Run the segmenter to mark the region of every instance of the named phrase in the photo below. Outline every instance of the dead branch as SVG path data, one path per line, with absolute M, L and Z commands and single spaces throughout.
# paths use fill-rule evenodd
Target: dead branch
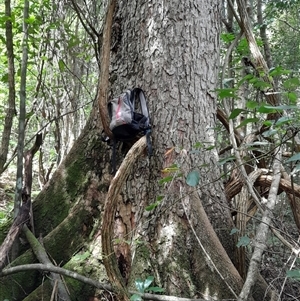
M 34 155 L 37 151 L 42 143 L 42 136 L 43 135 L 39 134 L 36 136 L 36 140 L 32 148 L 25 153 L 25 178 L 24 182 L 25 184 L 21 196 L 22 200 L 22 204 L 17 216 L 14 221 L 5 239 L 0 248 L 0 271 L 5 264 L 7 255 L 11 249 L 23 226 L 30 218 L 31 204 L 31 197 L 32 175 L 32 159 Z
M 25 223 L 29 220 L 30 204 L 28 203 L 23 203 L 19 211 L 18 215 L 15 219 L 7 235 L 0 248 L 0 271 L 5 266 L 6 260 L 7 257 L 12 247 L 14 242 L 18 236 L 21 231 L 24 224 Z
M 52 264 L 45 250 L 33 234 L 28 228 L 25 224 L 23 230 L 30 245 L 32 250 L 39 261 L 40 262 L 47 265 L 51 265 Z M 50 272 L 51 275 L 50 280 L 54 291 L 55 284 L 57 287 L 59 299 L 60 300 L 71 301 L 70 297 L 64 284 L 59 274 L 54 273 Z
M 260 224 L 254 241 L 254 250 L 250 262 L 248 270 L 246 279 L 242 290 L 239 296 L 238 301 L 247 301 L 253 286 L 256 281 L 258 274 L 258 268 L 261 261 L 262 255 L 266 247 L 267 237 L 272 220 L 272 216 L 276 201 L 281 175 L 280 169 L 281 165 L 281 150 L 279 146 L 275 156 L 273 167 L 273 177 L 268 198 L 268 201 L 266 205 L 267 208 L 263 212 L 262 222 Z
M 5 269 L 0 273 L 0 277 L 7 276 L 16 273 L 31 270 L 47 271 L 63 275 L 77 280 L 87 284 L 95 287 L 99 289 L 109 291 L 114 293 L 118 292 L 116 288 L 108 284 L 99 282 L 86 277 L 79 274 L 75 272 L 58 267 L 51 264 L 25 264 L 27 265 L 22 265 L 10 268 Z M 134 291 L 129 291 L 130 294 L 134 294 L 141 295 L 145 300 L 164 301 L 205 301 L 208 299 L 197 299 L 176 297 L 176 296 L 161 295 L 146 293 L 142 294 L 138 292 Z M 233 301 L 236 299 L 221 299 L 220 301 Z M 214 301 L 218 301 L 218 300 L 213 299 Z

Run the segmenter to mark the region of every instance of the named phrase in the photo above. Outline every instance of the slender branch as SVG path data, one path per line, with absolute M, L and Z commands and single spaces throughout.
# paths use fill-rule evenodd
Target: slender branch
M 14 63 L 13 40 L 12 26 L 11 15 L 11 5 L 10 0 L 5 0 L 5 14 L 7 18 L 5 25 L 5 31 L 6 43 L 8 66 L 8 107 L 6 111 L 5 119 L 3 129 L 1 142 L 0 157 L 0 175 L 4 170 L 4 164 L 6 163 L 8 152 L 11 132 L 13 121 L 14 114 L 16 113 L 15 106 L 15 70 Z
M 7 268 L 0 272 L 0 277 L 7 276 L 16 273 L 31 270 L 47 271 L 63 275 L 77 280 L 102 290 L 109 291 L 114 293 L 118 292 L 116 288 L 108 284 L 99 282 L 91 279 L 69 270 L 49 264 L 27 264 L 18 266 L 15 267 Z M 130 290 L 130 294 L 136 294 L 142 296 L 144 300 L 165 301 L 204 301 L 208 299 L 198 299 L 184 298 L 173 296 L 161 295 L 146 293 L 142 294 L 138 292 Z M 218 301 L 233 301 L 236 299 L 222 299 Z
M 111 0 L 108 5 L 108 9 L 104 26 L 103 33 L 102 47 L 100 61 L 101 70 L 100 73 L 98 93 L 98 99 L 99 111 L 103 128 L 106 134 L 110 137 L 112 137 L 112 134 L 109 128 L 109 118 L 107 110 L 107 99 L 109 83 L 110 48 L 111 42 L 111 37 L 113 18 L 116 4 L 116 0 Z
M 262 255 L 266 248 L 266 244 L 268 232 L 272 221 L 272 216 L 276 201 L 281 175 L 281 147 L 280 145 L 274 159 L 273 170 L 273 180 L 270 189 L 268 199 L 266 206 L 267 207 L 263 214 L 262 221 L 257 230 L 257 233 L 255 238 L 254 249 L 250 262 L 248 270 L 246 279 L 242 290 L 239 296 L 238 301 L 244 301 L 248 300 L 251 290 L 257 278 L 259 265 L 261 261 Z
M 27 239 L 35 255 L 40 262 L 47 265 L 51 265 L 52 264 L 48 256 L 48 255 L 43 247 L 36 238 L 26 225 L 24 225 L 23 230 L 25 233 Z M 70 297 L 64 284 L 64 283 L 59 275 L 55 273 L 51 272 L 51 276 L 50 280 L 53 287 L 53 292 L 56 285 L 57 287 L 59 298 L 59 300 L 71 301 Z

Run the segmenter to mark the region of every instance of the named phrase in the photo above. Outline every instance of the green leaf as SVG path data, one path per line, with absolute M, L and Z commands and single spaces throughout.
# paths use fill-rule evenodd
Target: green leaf
M 63 72 L 65 68 L 65 64 L 63 60 L 61 59 L 60 58 L 58 62 L 59 68 L 59 69 L 62 73 Z
M 300 153 L 298 153 L 292 156 L 292 157 L 287 160 L 286 159 L 286 163 L 300 160 Z
M 292 103 L 296 103 L 296 102 L 298 98 L 297 94 L 294 92 L 287 92 L 289 93 L 285 93 L 285 94 Z
M 73 258 L 73 260 L 78 261 L 83 261 L 89 257 L 91 256 L 89 255 L 91 255 L 89 251 L 87 251 L 82 254 L 76 254 Z
M 149 291 L 156 293 L 161 293 L 165 291 L 165 289 L 160 287 L 150 287 L 146 290 Z
M 266 138 L 271 136 L 277 133 L 277 130 L 276 129 L 273 129 L 266 131 L 261 134 L 265 137 L 266 137 Z
M 292 71 L 284 69 L 280 66 L 276 66 L 278 67 L 272 68 L 270 69 L 269 74 L 271 76 L 275 76 L 286 75 L 290 73 Z
M 218 97 L 221 98 L 229 98 L 236 97 L 235 93 L 236 91 L 236 89 L 230 88 L 227 88 L 223 89 L 219 89 L 215 90 L 218 92 Z
M 167 183 L 171 181 L 172 181 L 173 177 L 174 176 L 169 176 L 165 177 L 163 179 L 159 180 L 159 184 L 161 185 L 165 183 Z
M 300 270 L 290 270 L 292 271 L 287 271 L 286 276 L 287 274 L 287 277 L 291 278 L 295 278 L 300 280 Z
M 230 233 L 230 235 L 232 235 L 236 233 L 240 232 L 240 230 L 236 228 L 233 228 Z
M 239 240 L 237 244 L 237 247 L 245 246 L 249 245 L 250 241 L 250 238 L 247 236 L 242 236 Z
M 154 278 L 153 276 L 148 276 L 144 282 L 144 286 L 143 284 L 144 290 L 148 288 L 151 284 L 153 282 Z
M 246 107 L 249 109 L 254 109 L 258 107 L 259 105 L 259 103 L 255 101 L 249 101 L 246 103 Z
M 288 123 L 294 120 L 295 120 L 295 118 L 287 116 L 284 116 L 280 118 L 276 121 L 275 126 L 280 126 L 284 124 Z
M 147 211 L 150 211 L 156 208 L 159 204 L 159 202 L 154 202 L 156 203 L 153 203 L 145 207 L 146 212 Z
M 265 105 L 265 108 L 278 111 L 289 110 L 294 110 L 296 109 L 297 111 L 298 107 L 294 105 L 287 105 L 273 106 Z
M 144 282 L 140 279 L 136 279 L 135 282 L 136 287 L 139 292 L 144 293 Z
M 26 113 L 26 119 L 28 119 L 34 115 L 36 113 L 33 111 Z
M 274 123 L 274 121 L 272 120 L 267 120 L 263 122 L 263 126 L 264 125 L 268 127 L 272 126 Z
M 228 162 L 234 161 L 236 159 L 235 156 L 230 156 L 219 160 L 218 163 L 218 165 L 223 165 Z
M 270 109 L 270 106 L 264 105 L 260 106 L 257 110 L 257 112 L 262 113 L 267 113 L 265 114 L 271 113 L 275 113 L 276 111 L 272 106 Z
M 165 196 L 164 195 L 160 195 L 156 197 L 157 201 L 159 202 L 164 199 Z
M 186 180 L 187 185 L 192 186 L 190 187 L 195 187 L 197 184 L 198 186 L 198 184 L 200 180 L 200 176 L 199 171 L 195 170 L 194 170 L 190 172 L 187 177 Z
M 220 37 L 223 42 L 228 43 L 234 40 L 235 39 L 235 35 L 231 33 L 222 33 Z
M 140 295 L 134 294 L 130 297 L 130 300 L 133 301 L 142 301 L 142 297 Z
M 238 109 L 234 109 L 231 113 L 229 117 L 229 119 L 233 119 L 237 117 L 240 113 L 246 111 L 243 109 L 236 108 Z
M 299 78 L 293 78 L 289 79 L 283 82 L 284 89 L 285 88 L 290 90 L 294 90 L 300 86 L 300 82 Z
M 259 120 L 259 118 L 248 118 L 244 120 L 235 128 L 239 128 L 244 126 L 248 124 L 249 123 L 257 123 Z

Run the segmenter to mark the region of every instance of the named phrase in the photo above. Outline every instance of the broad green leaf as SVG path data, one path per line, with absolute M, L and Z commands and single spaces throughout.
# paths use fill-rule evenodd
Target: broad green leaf
M 286 163 L 300 160 L 300 153 L 298 153 L 292 156 L 292 157 L 287 160 L 286 159 Z
M 273 129 L 266 131 L 261 134 L 265 137 L 269 137 L 277 133 L 277 130 L 276 129 Z
M 228 162 L 234 161 L 236 159 L 235 156 L 230 156 L 219 160 L 218 163 L 218 165 L 222 165 Z
M 148 276 L 144 282 L 144 287 L 143 285 L 144 289 L 144 290 L 148 288 L 151 284 L 153 282 L 154 278 L 153 276 Z
M 291 278 L 295 278 L 300 280 L 300 270 L 290 270 L 292 271 L 287 271 L 286 276 L 287 274 L 287 277 Z
M 192 186 L 190 187 L 195 187 L 197 184 L 198 186 L 198 184 L 200 180 L 200 176 L 199 171 L 195 170 L 194 170 L 190 172 L 187 177 L 186 180 L 187 185 Z
M 272 106 L 270 109 L 270 106 L 264 105 L 260 106 L 257 110 L 257 112 L 262 113 L 275 113 L 276 111 Z
M 203 143 L 199 142 L 196 142 L 193 147 L 196 148 L 202 148 L 204 146 Z
M 235 93 L 236 91 L 236 89 L 230 88 L 226 88 L 222 89 L 217 89 L 219 99 L 220 98 L 229 98 L 236 97 Z
M 268 126 L 268 127 L 273 125 L 274 123 L 274 121 L 272 120 L 267 120 L 263 122 L 263 125 Z
M 83 261 L 89 257 L 91 256 L 89 255 L 91 255 L 89 251 L 87 251 L 82 254 L 76 254 L 73 258 L 73 260 L 78 261 Z
M 276 66 L 278 67 L 272 68 L 270 69 L 269 74 L 271 76 L 276 76 L 289 74 L 292 71 L 284 69 L 280 66 Z
M 249 123 L 257 123 L 259 120 L 259 118 L 246 118 L 248 119 L 244 119 L 236 128 L 239 128 L 244 126 L 248 124 Z
M 169 176 L 165 177 L 163 179 L 159 180 L 159 184 L 161 185 L 162 184 L 167 183 L 171 181 L 172 181 L 173 177 L 174 176 Z
M 246 111 L 243 109 L 236 108 L 238 109 L 234 109 L 231 113 L 229 117 L 229 119 L 233 119 L 237 117 L 240 113 Z
M 165 196 L 164 195 L 160 195 L 156 197 L 157 201 L 159 202 L 164 199 Z
M 144 282 L 140 279 L 136 279 L 135 282 L 136 287 L 139 292 L 144 293 Z
M 236 228 L 233 228 L 230 233 L 230 235 L 232 235 L 236 233 L 240 232 L 240 230 Z
M 133 301 L 142 301 L 142 297 L 140 295 L 134 294 L 130 297 L 130 300 Z
M 145 207 L 146 212 L 147 211 L 150 211 L 156 208 L 159 204 L 159 202 L 154 202 L 156 203 L 153 203 Z
M 291 90 L 293 90 L 299 87 L 300 86 L 300 82 L 299 78 L 292 78 L 290 79 L 289 79 L 283 82 L 284 89 L 285 88 Z
M 156 293 L 161 293 L 165 291 L 165 289 L 160 287 L 150 287 L 146 290 L 149 291 Z
M 250 241 L 250 238 L 247 236 L 242 236 L 239 240 L 237 244 L 237 247 L 245 246 L 249 245 Z
M 264 106 L 266 109 L 270 109 L 273 110 L 271 109 L 278 111 L 289 110 L 293 110 L 298 109 L 298 107 L 294 105 L 286 105 L 274 106 L 266 105 Z
M 259 105 L 259 103 L 255 101 L 249 101 L 246 103 L 246 107 L 249 109 L 254 109 L 258 107 Z
M 298 98 L 297 94 L 294 92 L 289 92 L 285 94 L 292 103 L 296 103 L 296 102 Z
M 223 42 L 228 43 L 234 40 L 235 39 L 235 35 L 231 33 L 222 33 L 220 37 Z
M 276 121 L 275 125 L 278 126 L 280 126 L 284 124 L 288 123 L 294 120 L 295 120 L 295 118 L 287 116 L 284 116 L 280 118 Z
M 60 58 L 58 62 L 59 68 L 59 69 L 62 73 L 63 72 L 65 68 L 65 64 L 63 60 L 61 59 Z

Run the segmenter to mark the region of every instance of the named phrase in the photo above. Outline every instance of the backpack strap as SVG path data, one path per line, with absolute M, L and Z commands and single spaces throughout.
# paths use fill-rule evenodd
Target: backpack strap
M 137 97 L 140 102 L 141 110 L 141 111 L 143 115 L 144 115 L 146 119 L 145 123 L 146 127 L 144 131 L 146 136 L 146 139 L 148 156 L 151 157 L 152 155 L 153 150 L 152 149 L 152 145 L 150 137 L 151 135 L 151 126 L 149 112 L 147 104 L 145 95 L 143 90 L 139 88 L 134 88 L 131 93 L 131 101 L 133 105 L 133 109 L 135 106 L 135 100 Z
M 133 108 L 135 108 L 135 100 L 137 97 L 140 103 L 142 113 L 147 119 L 146 123 L 145 123 L 147 128 L 149 128 L 151 127 L 150 122 L 149 112 L 146 101 L 146 98 L 143 90 L 139 88 L 134 88 L 131 92 L 131 101 L 133 105 Z

